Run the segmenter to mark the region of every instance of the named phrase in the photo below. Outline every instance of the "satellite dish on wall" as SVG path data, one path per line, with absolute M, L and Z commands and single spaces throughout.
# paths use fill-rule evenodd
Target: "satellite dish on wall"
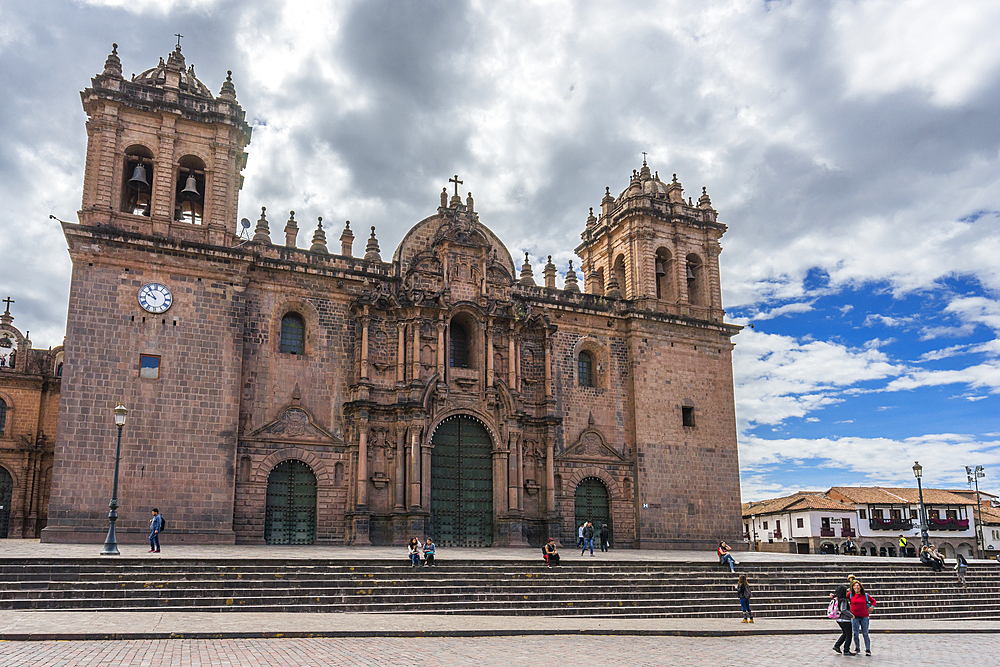
M 245 217 L 241 219 L 240 224 L 241 228 L 239 232 L 239 237 L 242 239 L 249 240 L 251 237 L 249 230 L 251 226 L 251 223 L 249 219 Z

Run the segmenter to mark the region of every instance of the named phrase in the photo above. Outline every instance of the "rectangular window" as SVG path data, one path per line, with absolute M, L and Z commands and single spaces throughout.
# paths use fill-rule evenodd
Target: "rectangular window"
M 686 406 L 682 406 L 682 414 L 683 426 L 688 427 L 695 427 L 695 418 L 694 407 Z
M 140 370 L 139 374 L 141 378 L 159 379 L 160 371 L 160 356 L 156 355 L 140 355 Z
M 860 509 L 859 512 L 860 519 L 866 519 L 867 517 L 867 513 L 865 509 Z
M 946 513 L 946 518 L 949 519 L 957 520 L 958 519 L 957 510 L 947 510 Z
M 804 520 L 801 518 L 797 518 L 797 527 L 799 528 L 803 528 L 804 526 Z
M 765 521 L 763 523 L 763 528 L 764 530 L 768 530 L 768 523 L 769 522 Z
M 881 509 L 872 509 L 872 518 L 875 519 L 882 519 L 883 517 L 883 510 Z
M 910 509 L 910 518 L 913 519 L 918 519 L 918 510 L 916 509 Z
M 828 517 L 821 517 L 821 528 L 830 528 L 830 518 Z
M 901 510 L 897 509 L 890 509 L 890 515 L 892 519 L 901 519 Z
M 851 522 L 850 518 L 843 518 L 842 521 L 842 527 L 844 531 L 850 531 L 851 529 Z

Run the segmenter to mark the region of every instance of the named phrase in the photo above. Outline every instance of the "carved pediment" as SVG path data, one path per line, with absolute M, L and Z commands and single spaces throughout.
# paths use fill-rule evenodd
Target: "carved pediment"
M 313 442 L 327 444 L 343 444 L 343 441 L 319 426 L 304 408 L 294 406 L 284 409 L 276 419 L 248 434 L 247 439 L 275 441 Z
M 607 444 L 602 434 L 596 428 L 589 428 L 584 430 L 576 441 L 555 458 L 560 459 L 582 459 L 625 460 L 618 452 Z

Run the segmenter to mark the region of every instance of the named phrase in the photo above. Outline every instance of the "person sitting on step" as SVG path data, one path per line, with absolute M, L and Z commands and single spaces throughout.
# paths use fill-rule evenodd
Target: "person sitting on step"
M 724 541 L 720 541 L 717 552 L 719 559 L 719 563 L 722 565 L 728 565 L 732 573 L 735 572 L 735 565 L 740 564 L 730 554 L 731 547 Z
M 412 537 L 408 545 L 408 550 L 411 567 L 420 566 L 421 562 L 420 543 L 417 537 Z
M 423 552 L 425 565 L 430 566 L 435 565 L 435 546 L 431 538 L 427 537 L 426 541 L 423 547 Z
M 560 558 L 555 545 L 554 539 L 550 537 L 542 550 L 543 557 L 548 567 L 558 566 Z

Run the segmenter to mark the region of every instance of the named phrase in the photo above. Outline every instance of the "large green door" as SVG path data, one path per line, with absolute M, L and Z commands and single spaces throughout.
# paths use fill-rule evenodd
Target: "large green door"
M 607 524 L 611 532 L 612 543 L 614 537 L 609 508 L 609 501 L 607 489 L 601 481 L 596 478 L 590 477 L 581 481 L 575 490 L 575 512 L 574 535 L 583 522 L 590 521 L 595 529 L 595 545 L 600 544 L 600 530 L 603 524 Z
M 268 477 L 265 514 L 264 537 L 267 544 L 311 544 L 315 541 L 316 518 L 316 481 L 315 476 L 309 467 L 301 461 L 288 460 L 282 462 L 273 468 Z
M 484 427 L 474 420 L 462 416 L 443 421 L 433 436 L 431 480 L 431 522 L 434 540 L 443 546 L 486 547 L 492 545 L 493 525 L 492 441 Z

